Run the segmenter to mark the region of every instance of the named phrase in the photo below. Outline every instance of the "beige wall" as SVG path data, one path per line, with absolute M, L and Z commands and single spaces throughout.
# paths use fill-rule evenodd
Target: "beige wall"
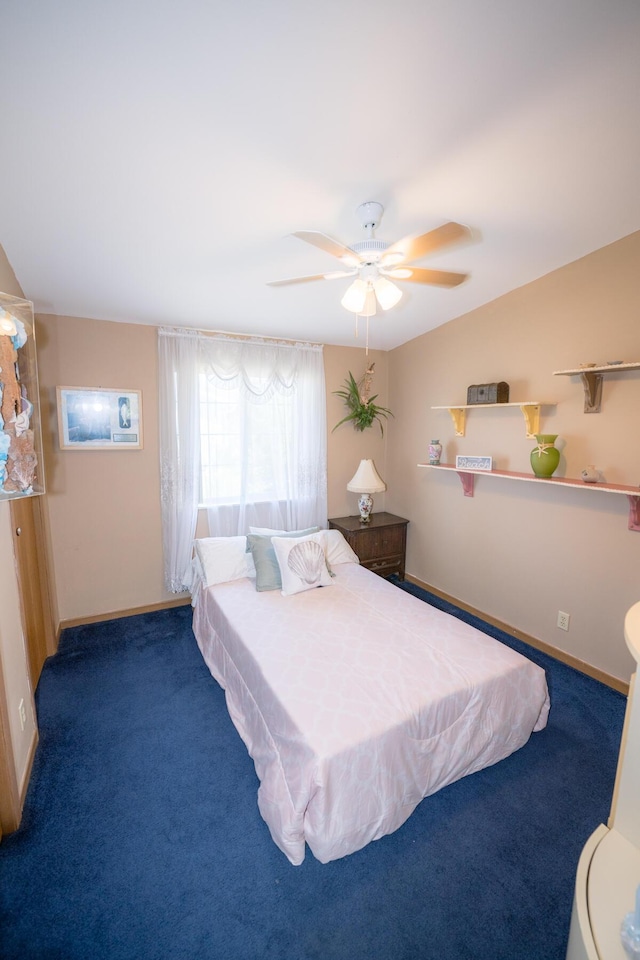
M 628 680 L 634 664 L 623 640 L 623 619 L 628 608 L 640 598 L 640 533 L 628 532 L 628 500 L 622 496 L 486 477 L 477 478 L 474 498 L 465 498 L 457 474 L 416 467 L 427 459 L 428 439 L 439 438 L 443 444 L 443 461 L 454 462 L 457 454 L 493 456 L 495 468 L 530 473 L 529 454 L 535 443 L 525 438 L 524 421 L 518 408 L 469 411 L 465 438 L 456 438 L 449 412 L 432 410 L 433 405 L 465 403 L 468 384 L 506 380 L 511 386 L 510 400 L 554 401 L 557 405 L 542 408 L 541 431 L 558 434 L 562 457 L 556 476 L 577 477 L 587 464 L 596 464 L 609 482 L 640 485 L 640 442 L 637 423 L 640 406 L 640 371 L 619 372 L 605 377 L 601 414 L 583 414 L 584 395 L 579 377 L 554 377 L 553 371 L 577 367 L 581 363 L 622 359 L 640 362 L 640 233 L 636 233 L 453 321 L 389 353 L 389 404 L 395 413 L 387 453 L 387 508 L 409 518 L 407 571 L 419 579 L 618 678 Z M 569 633 L 561 632 L 555 624 L 559 609 L 571 614 Z
M 382 479 L 386 481 L 386 444 L 392 418 L 383 421 L 384 438 L 377 425 L 362 432 L 356 430 L 349 424 L 344 424 L 332 432 L 334 427 L 348 412 L 342 399 L 334 395 L 333 391 L 343 389 L 350 370 L 358 381 L 370 363 L 375 364 L 372 386 L 372 396 L 377 394 L 376 403 L 384 407 L 388 406 L 388 354 L 381 351 L 370 351 L 368 358 L 362 348 L 324 346 L 327 399 L 328 454 L 328 517 L 340 517 L 358 514 L 358 495 L 347 491 L 346 486 L 355 473 L 361 459 L 372 459 Z M 374 512 L 384 511 L 386 493 L 374 495 Z M 380 316 L 375 322 L 387 322 Z
M 149 326 L 43 315 L 38 317 L 38 349 L 49 513 L 59 615 L 61 622 L 158 603 L 175 598 L 164 590 L 160 509 L 157 391 L 157 330 Z M 95 386 L 142 390 L 145 448 L 141 451 L 60 451 L 58 442 L 55 386 Z M 329 517 L 357 513 L 357 497 L 345 489 L 361 458 L 372 458 L 384 478 L 384 442 L 377 428 L 360 433 L 347 424 L 332 433 L 331 429 L 346 413 L 342 400 L 334 395 L 351 369 L 357 380 L 364 372 L 367 361 L 363 348 L 325 347 L 329 467 L 328 494 Z M 374 388 L 379 394 L 379 403 L 387 405 L 387 353 L 372 351 L 368 360 L 376 362 Z M 384 493 L 376 497 L 375 509 L 384 509 Z M 206 535 L 206 523 L 199 524 L 198 535 Z
M 18 584 L 14 559 L 10 509 L 9 501 L 0 501 L 0 675 L 4 682 L 4 689 L 0 693 L 4 698 L 9 724 L 8 738 L 12 748 L 10 762 L 14 767 L 18 789 L 22 791 L 36 732 L 35 716 L 25 641 L 22 626 Z M 24 296 L 4 252 L 0 246 L 0 292 L 19 297 Z M 18 710 L 21 699 L 25 703 L 26 723 L 23 731 L 20 723 Z
M 37 335 L 49 516 L 59 618 L 63 621 L 153 604 L 170 598 L 163 587 L 160 509 L 157 400 L 157 343 L 155 327 L 66 317 L 38 316 Z M 144 426 L 142 450 L 64 451 L 59 450 L 56 408 L 56 386 L 89 386 L 141 389 Z
M 361 458 L 372 457 L 389 488 L 374 505 L 410 518 L 407 569 L 412 575 L 620 679 L 628 679 L 632 665 L 621 633 L 624 613 L 639 596 L 640 534 L 628 532 L 626 497 L 479 477 L 474 498 L 464 498 L 457 475 L 418 469 L 417 463 L 426 459 L 429 438 L 440 437 L 448 461 L 458 453 L 492 455 L 497 468 L 528 471 L 532 442 L 525 438 L 523 417 L 517 408 L 470 411 L 465 438 L 456 439 L 448 412 L 431 410 L 432 405 L 464 402 L 468 384 L 505 379 L 511 384 L 511 399 L 555 401 L 558 406 L 543 409 L 542 429 L 559 434 L 563 455 L 558 475 L 576 476 L 587 463 L 596 463 L 611 482 L 640 483 L 640 457 L 635 414 L 640 403 L 639 373 L 616 373 L 605 380 L 602 414 L 584 415 L 582 386 L 576 378 L 553 377 L 551 372 L 592 360 L 640 359 L 639 291 L 636 277 L 640 254 L 640 233 L 553 273 L 387 354 L 372 352 L 376 365 L 374 388 L 396 417 L 386 424 L 384 440 L 374 428 L 362 434 L 345 424 L 332 434 L 331 429 L 344 414 L 343 403 L 332 392 L 341 388 L 349 370 L 361 377 L 367 362 L 363 348 L 326 347 L 329 517 L 357 513 L 356 497 L 345 489 Z M 60 620 L 108 613 L 169 600 L 162 583 L 157 426 L 157 353 L 155 328 L 45 315 L 38 320 L 38 338 L 41 393 L 51 412 L 44 435 L 52 545 Z M 94 385 L 139 388 L 143 393 L 145 443 L 143 452 L 58 451 L 55 417 L 55 385 Z M 558 609 L 571 613 L 570 633 L 561 633 L 555 626 Z

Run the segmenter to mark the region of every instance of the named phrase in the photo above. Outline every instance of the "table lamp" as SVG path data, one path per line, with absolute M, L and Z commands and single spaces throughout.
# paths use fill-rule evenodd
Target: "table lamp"
M 372 459 L 362 459 L 355 474 L 347 485 L 347 490 L 361 494 L 358 503 L 361 523 L 368 523 L 372 512 L 373 500 L 371 494 L 386 491 L 386 485 L 377 473 Z

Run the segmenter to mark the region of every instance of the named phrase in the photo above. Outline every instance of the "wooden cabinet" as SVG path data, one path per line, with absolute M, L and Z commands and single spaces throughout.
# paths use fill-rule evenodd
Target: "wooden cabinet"
M 329 520 L 329 528 L 339 530 L 357 555 L 362 565 L 383 577 L 395 574 L 404 580 L 406 548 L 406 531 L 409 520 L 387 513 L 373 513 L 368 524 L 361 523 L 359 516 L 337 518 Z

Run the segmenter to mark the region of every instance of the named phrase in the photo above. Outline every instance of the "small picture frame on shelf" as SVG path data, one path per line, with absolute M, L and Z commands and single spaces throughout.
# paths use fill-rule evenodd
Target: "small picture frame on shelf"
M 456 470 L 465 470 L 492 471 L 492 457 L 486 456 L 456 456 Z
M 57 387 L 57 401 L 60 448 L 64 450 L 89 450 L 94 449 L 107 450 L 142 449 L 142 411 L 141 392 L 137 390 L 69 387 Z

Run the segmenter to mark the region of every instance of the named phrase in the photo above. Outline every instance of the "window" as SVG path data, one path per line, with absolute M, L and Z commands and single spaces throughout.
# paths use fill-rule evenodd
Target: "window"
M 199 505 L 207 506 L 210 536 L 243 535 L 251 525 L 293 529 L 326 524 L 326 417 L 323 356 L 321 346 L 249 340 L 203 335 L 187 330 L 160 330 L 159 335 L 160 381 L 161 487 L 166 583 L 173 592 L 183 591 L 188 583 L 192 544 Z
M 286 467 L 289 442 L 295 410 L 296 397 L 294 388 L 286 393 L 275 393 L 268 402 L 252 403 L 250 397 L 236 385 L 231 386 L 202 371 L 199 380 L 201 456 L 200 503 L 205 506 L 240 502 L 243 493 L 252 502 L 287 499 L 289 491 Z

